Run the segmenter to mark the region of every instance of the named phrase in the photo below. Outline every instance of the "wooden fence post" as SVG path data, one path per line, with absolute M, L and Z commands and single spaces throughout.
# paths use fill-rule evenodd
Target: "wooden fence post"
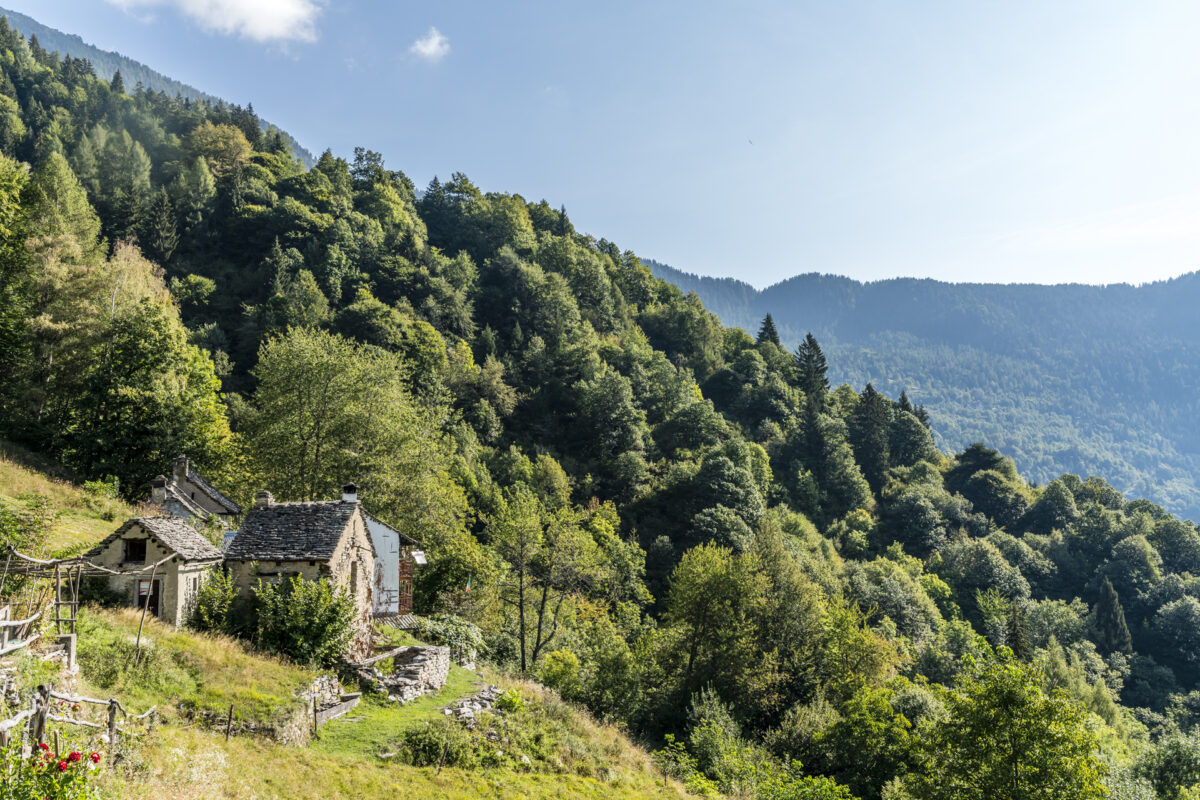
M 149 584 L 142 610 L 137 637 L 134 667 L 136 668 L 140 660 L 141 637 L 151 595 L 154 591 L 154 580 L 158 564 L 156 563 L 152 569 L 149 580 Z M 160 605 L 163 598 L 158 598 Z
M 46 719 L 49 713 L 50 691 L 50 686 L 41 685 L 37 687 L 37 707 L 31 723 L 31 744 L 35 747 L 43 742 L 46 726 Z
M 118 738 L 119 734 L 117 724 L 118 704 L 115 699 L 111 699 L 109 703 L 107 724 L 110 750 L 110 766 L 115 765 L 118 748 Z
M 231 702 L 228 713 L 225 737 L 226 741 L 228 741 L 231 735 L 234 706 Z

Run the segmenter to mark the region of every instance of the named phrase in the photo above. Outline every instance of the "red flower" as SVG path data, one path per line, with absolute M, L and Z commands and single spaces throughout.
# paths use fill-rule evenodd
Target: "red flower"
M 90 758 L 93 763 L 98 763 L 101 759 L 100 753 L 95 752 L 91 752 Z
M 69 767 L 69 763 L 63 759 L 58 762 L 58 768 L 60 772 L 66 771 Z
M 38 744 L 40 748 L 45 751 L 49 751 L 49 748 L 47 744 L 43 742 L 42 742 Z
M 80 761 L 82 757 L 81 753 L 73 751 L 69 754 L 68 759 L 72 763 Z

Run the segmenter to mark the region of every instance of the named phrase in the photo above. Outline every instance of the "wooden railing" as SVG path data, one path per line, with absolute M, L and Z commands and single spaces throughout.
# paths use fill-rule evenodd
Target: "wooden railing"
M 137 722 L 148 720 L 153 721 L 156 705 L 140 715 L 134 715 L 115 699 L 103 700 L 82 696 L 77 697 L 56 692 L 47 686 L 39 686 L 31 700 L 31 708 L 21 712 L 9 719 L 0 721 L 0 747 L 8 746 L 15 732 L 20 733 L 22 724 L 27 725 L 29 745 L 34 747 L 44 741 L 46 734 L 46 725 L 50 722 L 94 729 L 106 730 L 109 744 L 110 758 L 115 759 L 119 749 L 120 736 L 130 732 L 118 724 L 119 715 L 123 715 L 129 721 Z M 51 713 L 54 699 L 73 705 L 89 704 L 107 707 L 107 724 L 102 724 Z

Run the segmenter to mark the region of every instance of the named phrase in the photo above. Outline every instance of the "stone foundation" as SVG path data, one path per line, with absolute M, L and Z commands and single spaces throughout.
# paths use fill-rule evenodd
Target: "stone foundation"
M 391 701 L 405 704 L 426 694 L 436 692 L 445 686 L 449 675 L 450 657 L 449 647 L 423 646 L 411 646 L 399 650 L 393 657 L 394 666 L 392 672 L 386 674 L 374 666 L 357 668 L 356 673 L 365 690 L 384 695 Z

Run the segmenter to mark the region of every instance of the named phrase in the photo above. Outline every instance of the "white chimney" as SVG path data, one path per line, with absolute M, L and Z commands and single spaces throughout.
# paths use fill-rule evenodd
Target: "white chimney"
M 273 505 L 273 497 L 272 493 L 266 490 L 261 490 L 256 493 L 255 498 L 255 505 L 259 508 L 266 508 Z
M 183 483 L 187 479 L 187 475 L 189 470 L 189 458 L 185 455 L 180 455 L 174 460 L 173 469 L 173 476 L 177 484 Z
M 343 488 L 342 502 L 358 502 L 357 492 L 359 488 L 353 483 L 347 483 Z
M 152 480 L 152 491 L 151 502 L 160 505 L 166 500 L 166 490 L 167 480 L 165 476 L 160 475 Z

